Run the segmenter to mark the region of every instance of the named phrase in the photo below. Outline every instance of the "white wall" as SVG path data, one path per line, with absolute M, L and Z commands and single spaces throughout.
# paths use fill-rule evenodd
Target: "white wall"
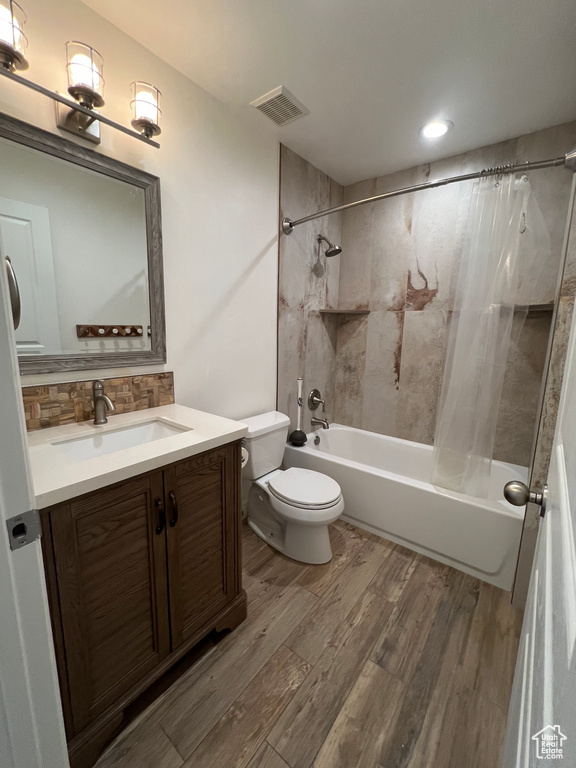
M 125 125 L 130 125 L 130 83 L 137 79 L 153 82 L 163 93 L 163 130 L 159 151 L 103 125 L 99 151 L 161 177 L 168 357 L 165 369 L 174 371 L 177 402 L 235 418 L 274 408 L 276 371 L 278 145 L 275 128 L 251 107 L 227 105 L 214 98 L 76 0 L 26 0 L 29 70 L 23 75 L 51 89 L 66 92 L 65 42 L 71 38 L 92 44 L 104 57 L 105 115 Z M 0 85 L 0 110 L 57 134 L 52 101 L 2 78 Z M 66 380 L 164 370 L 153 366 L 144 368 L 104 370 L 66 374 Z M 26 385 L 64 380 L 62 374 L 22 377 Z

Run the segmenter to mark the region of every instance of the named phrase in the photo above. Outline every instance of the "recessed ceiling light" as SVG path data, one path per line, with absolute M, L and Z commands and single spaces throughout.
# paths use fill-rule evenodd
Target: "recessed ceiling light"
M 445 135 L 453 126 L 452 122 L 445 120 L 435 120 L 429 122 L 422 127 L 420 132 L 424 138 L 431 139 L 436 139 Z

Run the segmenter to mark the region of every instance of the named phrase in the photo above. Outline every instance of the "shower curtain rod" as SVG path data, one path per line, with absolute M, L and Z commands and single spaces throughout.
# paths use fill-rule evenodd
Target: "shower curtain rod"
M 290 235 L 296 226 L 328 215 L 370 203 L 422 190 L 434 188 L 453 183 L 481 178 L 489 176 L 534 170 L 564 165 L 568 170 L 576 171 L 576 148 L 562 157 L 516 165 L 497 166 L 473 173 L 449 177 L 436 181 L 424 183 L 391 191 L 385 193 L 318 212 L 294 221 L 287 217 L 282 220 L 282 229 L 285 235 Z

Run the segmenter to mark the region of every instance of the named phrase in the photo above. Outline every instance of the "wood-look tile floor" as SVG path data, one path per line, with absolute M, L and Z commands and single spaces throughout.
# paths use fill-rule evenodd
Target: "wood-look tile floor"
M 102 768 L 496 768 L 502 743 L 522 615 L 510 605 L 508 593 L 339 521 L 331 530 L 335 558 L 325 566 L 308 566 L 291 561 L 270 548 L 243 525 L 244 583 L 249 599 L 248 618 L 242 625 L 215 644 L 119 736 L 97 763 Z

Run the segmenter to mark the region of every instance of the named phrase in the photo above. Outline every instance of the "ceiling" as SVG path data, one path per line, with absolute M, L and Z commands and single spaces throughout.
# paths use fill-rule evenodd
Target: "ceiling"
M 576 119 L 576 2 L 572 0 L 284 0 L 95 0 L 83 0 L 89 6 L 212 94 L 227 102 L 246 105 L 283 83 L 311 112 L 306 116 L 277 130 L 278 139 L 344 185 Z M 421 125 L 434 118 L 449 119 L 455 127 L 447 136 L 433 143 L 418 136 Z

